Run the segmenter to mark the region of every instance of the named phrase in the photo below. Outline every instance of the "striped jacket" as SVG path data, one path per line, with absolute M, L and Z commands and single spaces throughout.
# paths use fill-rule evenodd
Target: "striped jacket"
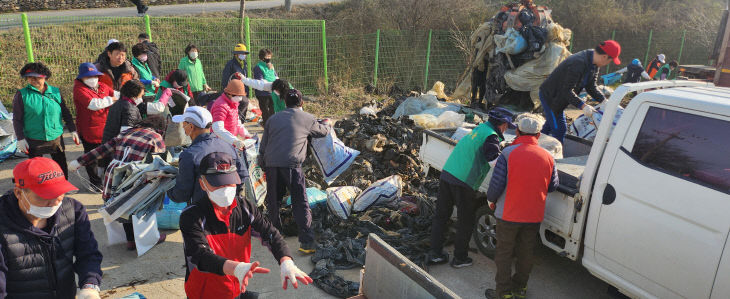
M 487 201 L 496 203 L 495 216 L 501 220 L 520 223 L 539 223 L 543 221 L 547 193 L 555 190 L 559 182 L 554 160 L 549 153 L 538 145 L 537 136 L 519 136 L 512 145 L 504 149 L 498 159 L 493 172 L 487 194 Z

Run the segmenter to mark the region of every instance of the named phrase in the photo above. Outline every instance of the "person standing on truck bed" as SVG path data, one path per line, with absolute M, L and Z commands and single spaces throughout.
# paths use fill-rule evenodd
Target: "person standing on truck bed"
M 431 234 L 431 248 L 426 262 L 433 264 L 440 264 L 448 261 L 448 254 L 443 251 L 444 233 L 447 229 L 447 221 L 452 214 L 453 206 L 457 205 L 457 231 L 454 242 L 454 257 L 450 265 L 458 269 L 472 264 L 472 259 L 468 257 L 468 246 L 475 220 L 475 212 L 477 208 L 476 193 L 491 168 L 491 161 L 495 161 L 499 155 L 501 150 L 500 143 L 505 140 L 503 134 L 508 128 L 516 128 L 512 123 L 513 115 L 510 111 L 502 108 L 496 108 L 489 112 L 488 122 L 482 123 L 459 141 L 445 164 L 441 173 L 438 196 Z
M 539 228 L 544 216 L 546 196 L 557 188 L 559 181 L 554 159 L 549 152 L 539 146 L 538 141 L 540 130 L 545 121 L 540 115 L 524 114 L 517 117 L 516 122 L 518 126 L 517 137 L 513 143 L 504 149 L 496 162 L 487 193 L 487 199 L 497 221 L 496 233 L 497 243 L 494 261 L 497 267 L 496 279 L 496 289 L 488 289 L 485 293 L 486 298 L 525 298 L 527 282 L 533 263 L 533 251 L 538 239 Z M 512 275 L 512 257 L 516 259 L 516 273 Z
M 592 98 L 599 102 L 605 101 L 605 96 L 597 87 L 597 80 L 599 69 L 608 65 L 612 61 L 619 66 L 621 48 L 618 42 L 612 40 L 608 40 L 601 43 L 593 49 L 585 50 L 572 55 L 558 65 L 539 88 L 539 97 L 544 110 L 544 114 L 546 121 L 542 129 L 542 133 L 555 137 L 562 143 L 567 129 L 566 120 L 564 110 L 570 104 L 582 110 L 586 116 L 591 117 L 595 109 L 580 99 L 578 95 L 584 88 Z

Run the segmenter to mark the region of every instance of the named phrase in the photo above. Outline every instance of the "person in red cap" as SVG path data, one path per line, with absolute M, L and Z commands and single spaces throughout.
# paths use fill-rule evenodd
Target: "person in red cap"
M 23 161 L 14 168 L 13 173 L 14 189 L 0 198 L 0 298 L 73 298 L 77 295 L 81 299 L 99 298 L 99 288 L 101 284 L 102 272 L 101 267 L 102 255 L 90 226 L 89 218 L 84 206 L 79 202 L 66 196 L 67 192 L 79 190 L 66 180 L 60 166 L 49 158 L 37 157 Z M 74 282 L 77 274 L 80 282 Z M 77 294 L 77 285 L 80 290 Z
M 577 96 L 584 88 L 594 100 L 601 102 L 606 98 L 597 87 L 599 68 L 606 66 L 612 62 L 617 65 L 621 63 L 619 57 L 621 48 L 618 42 L 611 40 L 603 41 L 593 49 L 585 50 L 572 55 L 558 65 L 539 88 L 539 97 L 544 110 L 544 114 L 546 121 L 542 129 L 542 133 L 552 136 L 563 142 L 567 127 L 564 110 L 569 104 L 583 110 L 586 116 L 591 117 L 596 110 Z

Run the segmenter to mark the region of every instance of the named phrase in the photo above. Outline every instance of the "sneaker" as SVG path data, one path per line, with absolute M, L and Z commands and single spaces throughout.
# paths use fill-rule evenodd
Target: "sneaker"
M 485 292 L 485 297 L 489 299 L 513 299 L 514 297 L 511 293 L 505 294 L 501 296 L 501 297 L 497 295 L 497 293 L 495 289 L 487 289 Z
M 449 261 L 449 255 L 445 252 L 441 251 L 440 253 L 436 253 L 432 251 L 429 251 L 427 260 L 429 264 L 437 265 L 438 264 L 443 264 Z
M 313 242 L 309 242 L 311 243 L 300 243 L 300 247 L 298 250 L 303 253 L 306 254 L 311 254 L 315 253 L 316 249 L 316 244 Z
M 473 264 L 473 260 L 471 258 L 467 257 L 464 259 L 459 259 L 456 257 L 455 256 L 452 260 L 451 265 L 452 267 L 457 268 L 461 268 L 470 266 Z
M 163 243 L 166 239 L 166 234 L 164 233 L 160 233 L 160 236 L 157 243 L 155 244 L 158 244 Z
M 512 296 L 513 294 L 514 298 L 522 299 L 526 298 L 527 288 L 525 287 L 523 288 L 522 288 L 515 290 L 512 291 Z
M 127 241 L 127 245 L 126 246 L 127 250 L 132 251 L 136 249 L 136 245 L 135 241 Z

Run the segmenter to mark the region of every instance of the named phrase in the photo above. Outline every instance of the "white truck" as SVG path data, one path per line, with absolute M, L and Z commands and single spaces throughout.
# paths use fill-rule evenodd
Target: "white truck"
M 637 92 L 614 129 L 610 121 L 600 123 L 595 140 L 591 142 L 574 137 L 566 137 L 563 149 L 564 158 L 556 160 L 560 182 L 559 190 L 548 194 L 545 215 L 540 231 L 542 243 L 567 258 L 579 261 L 594 275 L 615 287 L 623 294 L 637 298 L 730 298 L 730 156 L 730 89 L 715 87 L 709 83 L 685 81 L 656 81 L 621 85 L 607 101 L 603 119 L 613 119 L 621 101 L 629 92 Z M 427 168 L 441 169 L 457 142 L 445 136 L 454 131 L 425 131 L 420 157 Z M 495 220 L 490 209 L 485 205 L 478 210 L 474 239 L 482 253 L 492 257 L 495 247 Z M 480 187 L 480 192 L 486 193 L 491 173 Z

